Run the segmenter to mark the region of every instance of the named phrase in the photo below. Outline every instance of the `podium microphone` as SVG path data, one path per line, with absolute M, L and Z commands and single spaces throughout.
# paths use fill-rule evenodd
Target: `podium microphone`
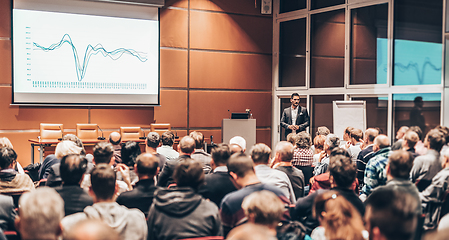
M 97 127 L 101 132 L 102 136 L 97 138 L 99 140 L 105 140 L 104 135 L 104 133 L 102 129 L 97 125 Z
M 61 138 L 58 138 L 58 141 L 61 141 L 63 136 L 63 132 L 61 126 L 58 126 L 60 131 L 61 131 Z
M 144 130 L 142 130 L 143 134 L 144 135 L 138 138 L 142 140 L 146 139 L 146 135 Z
M 179 135 L 178 137 L 177 132 L 178 131 L 174 130 L 175 131 L 175 135 L 174 139 L 179 139 Z

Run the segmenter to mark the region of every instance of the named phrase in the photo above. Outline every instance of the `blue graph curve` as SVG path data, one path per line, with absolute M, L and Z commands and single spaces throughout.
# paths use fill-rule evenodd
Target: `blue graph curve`
M 127 54 L 137 58 L 141 62 L 145 62 L 148 60 L 145 53 L 136 51 L 132 49 L 119 48 L 112 51 L 107 51 L 100 43 L 94 46 L 89 44 L 86 48 L 83 60 L 81 64 L 78 52 L 72 41 L 70 35 L 65 34 L 59 42 L 53 44 L 48 47 L 44 47 L 33 41 L 33 46 L 37 47 L 38 50 L 42 50 L 46 52 L 55 50 L 60 48 L 66 43 L 71 46 L 75 62 L 75 64 L 78 81 L 82 81 L 84 79 L 91 56 L 101 53 L 104 57 L 108 57 L 113 60 L 116 60 L 120 58 L 125 54 Z
M 395 63 L 395 67 L 397 67 L 399 71 L 403 72 L 411 70 L 416 72 L 417 78 L 420 85 L 424 84 L 424 78 L 427 65 L 428 66 L 435 71 L 441 71 L 442 68 L 440 67 L 435 66 L 430 60 L 429 58 L 426 58 L 420 70 L 420 67 L 418 63 L 411 62 L 410 61 L 408 65 L 404 65 L 401 63 Z

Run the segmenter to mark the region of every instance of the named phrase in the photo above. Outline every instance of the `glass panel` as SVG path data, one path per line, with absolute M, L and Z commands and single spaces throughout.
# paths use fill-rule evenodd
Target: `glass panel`
M 393 85 L 418 85 L 441 84 L 442 57 L 442 14 L 443 0 L 418 1 L 404 0 L 395 0 L 394 55 L 394 72 Z
M 312 15 L 311 30 L 311 59 L 310 84 L 312 88 L 333 87 L 344 87 L 344 66 L 345 44 L 345 9 Z
M 291 106 L 290 97 L 286 98 L 281 98 L 281 102 L 280 115 L 279 115 L 281 119 L 284 109 L 289 107 Z M 300 96 L 300 106 L 307 108 L 307 100 L 306 96 Z M 285 141 L 285 129 L 282 127 L 280 127 L 280 139 L 281 141 Z M 309 114 L 310 116 L 310 112 L 309 110 Z
M 280 0 L 280 13 L 283 13 L 298 10 L 307 8 L 306 7 L 306 0 Z
M 279 69 L 279 86 L 282 87 L 301 86 L 305 86 L 306 64 L 306 20 L 304 17 L 303 19 L 299 19 L 280 23 L 280 38 Z
M 393 94 L 394 120 L 394 129 L 393 136 L 398 131 L 401 126 L 419 126 L 423 132 L 423 137 L 430 130 L 441 124 L 440 123 L 441 93 L 414 93 L 410 94 Z
M 378 128 L 382 134 L 387 134 L 388 109 L 388 96 L 381 96 L 377 97 L 352 97 L 352 100 L 356 101 L 358 100 L 362 101 L 366 101 L 366 112 L 367 128 Z
M 341 4 L 345 4 L 345 0 L 311 0 L 311 8 L 312 10 L 315 9 L 327 7 Z
M 388 16 L 388 4 L 382 4 L 380 5 L 370 6 L 351 10 L 351 22 L 352 26 L 351 37 L 351 71 L 350 84 L 386 84 L 387 80 L 388 46 L 387 42 Z
M 449 7 L 448 3 L 449 5 L 449 0 L 446 0 L 446 32 L 449 32 L 449 16 L 448 18 L 449 14 L 448 16 L 449 12 Z
M 344 95 L 329 95 L 327 96 L 311 96 L 311 110 L 310 110 L 312 118 L 311 121 L 311 125 L 310 132 L 312 136 L 312 140 L 315 137 L 318 127 L 323 126 L 327 126 L 332 133 L 333 131 L 333 101 L 339 101 L 344 100 Z

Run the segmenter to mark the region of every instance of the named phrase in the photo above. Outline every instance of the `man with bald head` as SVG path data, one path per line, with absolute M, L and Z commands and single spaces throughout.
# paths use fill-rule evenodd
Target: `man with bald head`
M 305 185 L 303 172 L 299 169 L 293 166 L 291 162 L 293 158 L 294 146 L 290 142 L 284 141 L 280 141 L 276 146 L 275 151 L 274 162 L 280 165 L 275 169 L 285 173 L 288 177 L 292 185 L 293 190 L 296 198 L 303 197 L 304 195 L 304 187 Z
M 373 147 L 374 143 L 374 139 L 379 135 L 379 131 L 373 128 L 367 128 L 365 132 L 364 142 L 365 148 L 359 152 L 356 163 L 357 165 L 357 177 L 359 181 L 359 184 L 363 185 L 364 178 L 364 174 L 367 162 L 374 156 Z
M 154 178 L 159 172 L 159 159 L 152 154 L 148 153 L 143 153 L 137 157 L 136 162 L 134 166 L 134 170 L 137 175 L 139 180 L 136 185 L 132 191 L 125 192 L 120 195 L 119 196 L 116 201 L 121 205 L 123 205 L 129 208 L 136 208 L 142 211 L 145 215 L 147 217 L 149 209 L 153 201 L 154 193 L 157 188 L 154 182 Z
M 114 149 L 115 164 L 114 165 L 121 163 L 122 163 L 121 156 L 121 137 L 120 133 L 116 132 L 112 132 L 109 136 L 109 142 L 113 145 Z
M 184 136 L 180 141 L 178 145 L 178 150 L 179 154 L 180 154 L 178 158 L 174 160 L 170 160 L 166 161 L 159 176 L 157 186 L 166 187 L 167 187 L 171 184 L 174 183 L 174 179 L 172 177 L 174 170 L 177 165 L 179 161 L 182 161 L 186 159 L 190 159 L 191 154 L 194 152 L 195 148 L 195 141 L 192 137 L 188 136 Z
M 373 150 L 375 154 L 368 162 L 366 166 L 364 177 L 364 185 L 362 189 L 362 194 L 361 199 L 363 199 L 371 194 L 374 188 L 381 186 L 386 184 L 387 178 L 385 171 L 386 166 L 388 162 L 388 158 L 391 151 L 389 138 L 385 135 L 382 134 L 377 136 L 374 140 Z

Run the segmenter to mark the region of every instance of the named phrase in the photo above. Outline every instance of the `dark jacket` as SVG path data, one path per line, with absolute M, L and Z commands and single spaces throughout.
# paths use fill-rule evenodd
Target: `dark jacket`
M 292 185 L 294 193 L 296 198 L 303 197 L 304 195 L 304 188 L 305 184 L 304 180 L 304 176 L 303 172 L 299 169 L 295 167 L 291 166 L 282 166 L 275 168 L 285 173 L 286 173 Z
M 149 212 L 148 225 L 148 240 L 166 240 L 192 238 L 196 238 L 210 236 L 222 236 L 222 229 L 218 207 L 213 203 L 204 199 L 192 189 L 188 187 L 174 187 L 167 189 L 158 189 Z
M 147 218 L 149 209 L 153 201 L 154 196 L 154 192 L 155 192 L 157 188 L 154 183 L 154 179 L 144 179 L 137 182 L 135 188 L 131 191 L 125 192 L 119 195 L 116 201 L 121 205 L 123 205 L 129 208 L 136 208 L 142 211 Z
M 171 184 L 174 183 L 173 177 L 172 177 L 174 170 L 177 165 L 179 161 L 183 160 L 188 159 L 191 157 L 187 155 L 180 155 L 179 158 L 178 158 L 174 160 L 167 160 L 159 175 L 158 180 L 157 186 L 166 187 L 167 187 Z
M 84 190 L 79 186 L 75 185 L 67 185 L 69 186 L 64 186 L 56 187 L 55 190 L 59 193 L 61 197 L 64 201 L 64 205 L 65 215 L 66 216 L 83 211 L 85 207 L 93 205 L 93 200 L 91 196 Z
M 219 207 L 224 196 L 231 192 L 236 191 L 237 189 L 231 180 L 231 176 L 226 172 L 216 172 L 206 175 L 204 183 L 200 188 L 199 193 L 206 199 L 208 199 L 213 202 Z
M 0 227 L 3 231 L 14 230 L 15 230 L 14 221 L 17 215 L 17 212 L 15 211 L 15 207 L 12 196 L 1 195 L 0 193 Z
M 280 123 L 283 128 L 285 128 L 285 137 L 290 133 L 293 131 L 287 127 L 290 125 L 296 125 L 300 126 L 296 133 L 301 132 L 306 130 L 306 129 L 309 125 L 310 121 L 307 109 L 301 106 L 298 106 L 298 113 L 295 124 L 292 123 L 291 108 L 291 107 L 284 109 Z
M 51 154 L 46 157 L 43 162 L 40 169 L 39 170 L 39 180 L 41 179 L 45 179 L 47 178 L 51 168 L 54 164 L 59 163 L 60 163 L 60 159 L 56 158 L 57 157 L 53 154 Z

